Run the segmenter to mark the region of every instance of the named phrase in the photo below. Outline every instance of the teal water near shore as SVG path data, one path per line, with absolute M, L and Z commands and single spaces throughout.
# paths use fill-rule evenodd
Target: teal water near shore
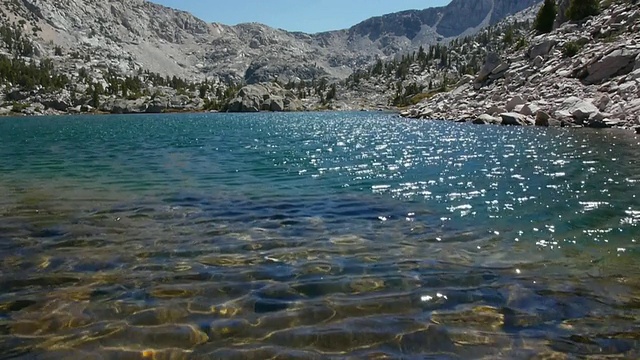
M 294 114 L 214 114 L 0 119 L 0 359 L 98 358 L 213 359 L 499 358 L 518 359 L 552 356 L 579 357 L 617 355 L 626 358 L 640 358 L 640 137 L 625 132 L 478 126 L 446 122 L 406 120 L 385 113 L 298 113 Z

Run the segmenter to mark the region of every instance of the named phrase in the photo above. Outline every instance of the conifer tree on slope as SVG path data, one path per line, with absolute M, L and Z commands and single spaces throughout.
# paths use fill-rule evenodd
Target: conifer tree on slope
M 536 18 L 534 27 L 538 32 L 543 33 L 549 33 L 553 29 L 553 25 L 557 14 L 557 9 L 555 0 L 545 0 L 544 4 L 538 13 Z
M 573 21 L 579 21 L 587 17 L 599 14 L 599 0 L 571 0 L 569 7 L 566 14 L 569 19 Z

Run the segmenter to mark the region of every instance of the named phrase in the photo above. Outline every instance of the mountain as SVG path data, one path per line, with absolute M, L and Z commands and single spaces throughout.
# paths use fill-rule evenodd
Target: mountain
M 405 11 L 368 19 L 349 29 L 313 34 L 286 31 L 251 22 L 234 26 L 205 22 L 188 13 L 141 0 L 0 0 L 0 17 L 3 22 L 17 24 L 35 45 L 35 56 L 54 57 L 59 66 L 78 67 L 78 61 L 70 64 L 70 60 L 89 59 L 83 66 L 117 69 L 123 74 L 134 74 L 142 69 L 165 75 L 176 76 L 195 81 L 206 79 L 254 83 L 268 81 L 277 78 L 283 81 L 324 77 L 344 79 L 355 70 L 373 62 L 378 58 L 386 58 L 463 35 L 469 35 L 512 14 L 536 4 L 542 0 L 454 0 L 445 7 Z
M 441 89 L 428 92 L 409 92 L 416 104 L 401 112 L 402 116 L 424 119 L 444 119 L 481 125 L 490 124 L 525 126 L 548 126 L 633 129 L 640 135 L 640 9 L 637 0 L 607 0 L 601 2 L 596 14 L 585 11 L 571 22 L 560 11 L 552 32 L 540 34 L 535 30 L 502 24 L 493 29 L 486 45 L 482 47 L 485 57 L 483 66 L 456 79 L 455 85 L 442 84 Z M 416 66 L 415 74 L 408 75 L 404 85 L 437 72 L 425 72 Z M 463 41 L 460 45 L 466 54 L 478 49 L 478 38 L 469 43 Z M 559 0 L 558 9 L 569 9 L 570 0 Z M 457 52 L 453 46 L 450 51 Z

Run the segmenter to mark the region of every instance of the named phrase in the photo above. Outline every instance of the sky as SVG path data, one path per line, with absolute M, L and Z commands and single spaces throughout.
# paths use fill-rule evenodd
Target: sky
M 293 31 L 300 31 L 311 33 L 348 28 L 368 18 L 398 11 L 413 9 L 422 9 L 449 4 L 450 0 L 230 0 L 150 0 L 153 2 L 177 9 L 188 11 L 207 22 L 217 22 L 229 25 L 247 22 L 259 22 L 277 28 Z

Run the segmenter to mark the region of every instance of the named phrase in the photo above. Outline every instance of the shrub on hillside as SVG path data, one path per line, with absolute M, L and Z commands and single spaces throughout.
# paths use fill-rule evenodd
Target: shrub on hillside
M 537 31 L 541 33 L 548 33 L 552 31 L 555 19 L 557 15 L 557 9 L 556 5 L 555 0 L 545 0 L 544 4 L 538 13 L 535 22 L 534 26 Z
M 599 14 L 599 0 L 571 0 L 569 7 L 566 14 L 569 19 L 573 21 L 579 21 L 589 16 L 593 16 Z
M 578 54 L 583 48 L 587 43 L 587 42 L 583 40 L 579 40 L 577 41 L 570 41 L 564 44 L 563 49 L 562 47 L 562 52 L 565 57 L 572 57 Z

